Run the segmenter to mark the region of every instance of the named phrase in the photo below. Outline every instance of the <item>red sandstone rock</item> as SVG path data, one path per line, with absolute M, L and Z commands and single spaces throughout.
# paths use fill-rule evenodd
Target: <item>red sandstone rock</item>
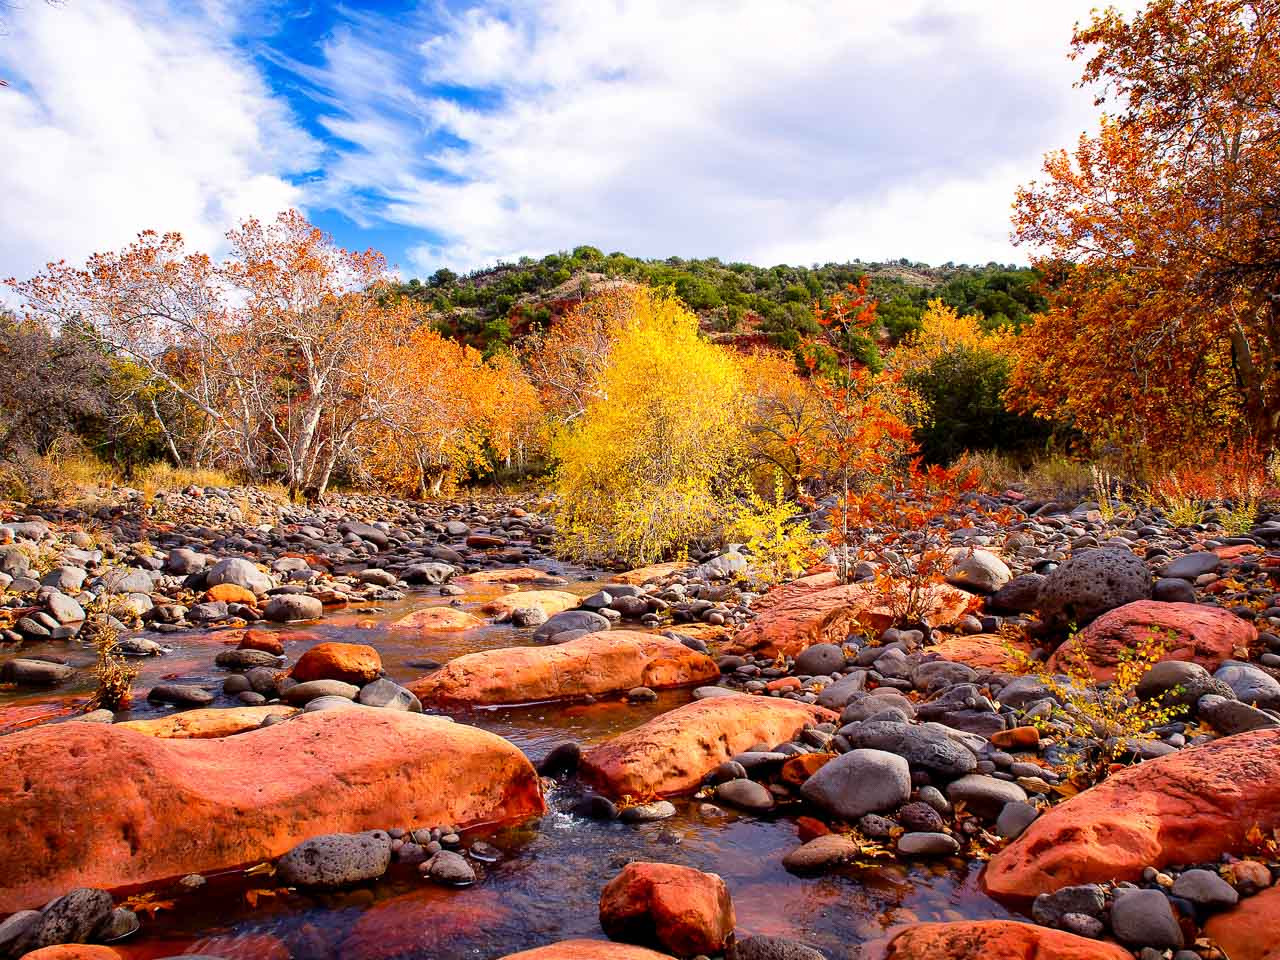
M 689 867 L 662 863 L 634 862 L 627 865 L 603 890 L 599 906 L 601 927 L 612 940 L 659 947 L 679 957 L 721 953 L 735 925 L 735 915 L 726 885 L 719 875 L 704 873 Z
M 79 944 L 64 944 L 45 947 L 22 955 L 24 960 L 123 960 L 122 954 L 112 948 L 101 945 Z
M 252 649 L 270 653 L 278 656 L 284 654 L 284 646 L 282 638 L 275 633 L 263 630 L 250 629 L 245 631 L 238 645 L 239 649 Z
M 288 717 L 301 712 L 297 709 L 283 704 L 251 707 L 213 708 L 189 710 L 157 718 L 129 721 L 116 724 L 118 728 L 136 731 L 153 737 L 176 739 L 204 739 L 230 736 L 257 729 L 268 716 Z
M 572 940 L 549 945 L 505 956 L 498 960 L 669 960 L 668 956 L 648 949 L 627 945 L 591 940 Z
M 612 577 L 610 582 L 622 584 L 640 585 L 662 579 L 670 575 L 689 568 L 692 564 L 682 561 L 669 562 L 651 565 L 619 573 Z
M 1058 671 L 1079 659 L 1096 680 L 1112 680 L 1121 652 L 1135 649 L 1140 642 L 1153 639 L 1166 644 L 1168 648 L 1160 660 L 1194 661 L 1212 672 L 1225 660 L 1233 658 L 1236 648 L 1246 648 L 1257 639 L 1257 630 L 1253 625 L 1225 610 L 1201 604 L 1142 600 L 1126 604 L 1104 614 L 1061 645 L 1047 663 L 1050 671 Z
M 787 699 L 733 695 L 696 701 L 661 715 L 586 752 L 581 760 L 582 775 L 612 796 L 676 795 L 696 790 L 706 772 L 760 741 L 775 745 L 791 738 L 807 725 L 836 720 L 836 713 Z
M 1280 960 L 1280 887 L 1272 887 L 1253 896 L 1242 899 L 1238 905 L 1208 920 L 1204 932 L 1220 946 L 1231 960 Z
M 1016 654 L 1031 655 L 1031 645 L 1022 639 L 1007 639 L 993 634 L 952 635 L 933 646 L 925 648 L 926 657 L 964 664 L 978 670 L 1004 671 L 1010 669 L 1010 664 Z
M 361 686 L 379 678 L 382 666 L 380 656 L 375 648 L 367 645 L 338 642 L 324 642 L 306 651 L 292 669 L 290 675 L 299 682 L 327 679 L 336 680 Z
M 435 958 L 459 955 L 458 943 L 460 939 L 512 923 L 511 907 L 503 902 L 501 895 L 486 889 L 470 889 L 465 892 L 465 907 L 460 909 L 449 901 L 460 895 L 454 890 L 428 885 L 403 895 L 380 901 L 361 913 L 335 956 L 373 960 L 396 960 L 407 957 Z
M 257 596 L 249 589 L 230 583 L 221 583 L 210 588 L 207 592 L 207 596 L 210 601 L 230 603 L 239 603 L 254 606 L 258 603 Z
M 1215 861 L 1225 852 L 1240 852 L 1247 845 L 1246 834 L 1256 825 L 1266 833 L 1280 825 L 1280 730 L 1268 729 L 1232 736 L 1132 766 L 1046 812 L 988 864 L 984 882 L 993 895 L 1027 899 L 1068 885 L 1094 882 L 1138 880 L 1144 867 Z
M 158 739 L 112 725 L 64 723 L 0 737 L 0 804 L 6 823 L 6 869 L 0 876 L 0 914 L 42 904 L 76 886 L 120 887 L 244 864 L 278 856 L 305 839 L 320 834 L 382 828 L 390 824 L 455 824 L 466 826 L 527 818 L 545 811 L 538 778 L 526 757 L 513 744 L 477 728 L 423 715 L 372 709 L 305 714 L 287 722 L 222 739 Z
M 1132 960 L 1132 954 L 1118 946 L 1077 936 L 1066 932 L 1015 921 L 989 920 L 985 921 L 916 924 L 909 927 L 892 940 L 886 960 Z
M 670 638 L 635 631 L 611 630 L 592 634 L 555 646 L 494 649 L 470 654 L 452 660 L 436 672 L 411 684 L 410 689 L 422 700 L 442 704 L 475 705 L 515 704 L 623 692 L 642 685 L 655 689 L 706 682 L 719 677 L 719 669 L 711 659 Z
M 509 616 L 515 609 L 534 608 L 542 610 L 548 617 L 560 612 L 576 608 L 580 602 L 580 598 L 574 594 L 563 591 L 549 590 L 534 590 L 508 594 L 485 603 L 481 609 L 487 614 L 499 616 Z
M 484 621 L 457 608 L 446 606 L 435 606 L 416 611 L 397 620 L 390 625 L 394 628 L 422 632 L 435 632 L 464 631 L 485 625 Z
M 462 585 L 467 585 L 516 583 L 523 583 L 549 579 L 550 575 L 546 571 L 530 567 L 521 567 L 486 570 L 454 577 L 452 582 Z
M 739 632 L 730 646 L 730 651 L 793 655 L 816 643 L 843 643 L 849 634 L 857 630 L 880 632 L 892 624 L 892 616 L 879 602 L 875 586 L 868 582 L 839 585 L 832 573 L 820 573 L 777 588 L 755 603 L 758 617 Z M 930 591 L 928 618 L 937 626 L 953 623 L 966 613 L 975 600 L 974 596 L 949 585 L 938 585 Z
M 793 786 L 801 786 L 810 777 L 830 761 L 835 758 L 836 754 L 830 753 L 812 753 L 791 757 L 783 765 L 779 774 L 782 781 Z

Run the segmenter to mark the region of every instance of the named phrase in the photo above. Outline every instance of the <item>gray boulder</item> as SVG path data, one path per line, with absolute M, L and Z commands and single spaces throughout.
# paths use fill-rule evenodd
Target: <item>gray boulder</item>
M 323 615 L 323 602 L 315 597 L 303 594 L 286 593 L 274 596 L 268 601 L 263 610 L 263 618 L 276 622 L 287 622 L 320 619 Z
M 815 676 L 832 674 L 845 667 L 845 656 L 841 647 L 835 644 L 823 643 L 813 645 L 807 648 L 796 657 L 793 672 L 797 674 Z
M 321 889 L 333 889 L 377 878 L 385 874 L 391 863 L 391 839 L 384 831 L 369 831 L 364 833 L 323 835 L 309 839 L 294 847 L 279 860 L 277 866 L 281 879 L 288 885 Z
M 82 568 L 66 565 L 53 568 L 40 579 L 41 585 L 53 588 L 60 591 L 78 592 L 82 589 L 88 573 Z
M 1116 938 L 1125 944 L 1133 946 L 1177 949 L 1183 945 L 1183 936 L 1171 905 L 1162 891 L 1149 889 L 1123 889 L 1117 890 L 1111 913 L 1111 926 Z
M 1151 590 L 1151 575 L 1145 563 L 1127 550 L 1112 548 L 1087 550 L 1072 556 L 1045 577 L 1038 594 L 1037 608 L 1046 625 L 1058 629 L 1084 626 L 1105 612 L 1135 601 L 1149 598 Z
M 97 930 L 108 921 L 114 908 L 114 903 L 110 894 L 103 890 L 92 888 L 77 888 L 54 900 L 42 910 L 39 922 L 31 932 L 27 947 L 32 950 L 57 944 L 80 943 L 89 941 Z
M 1267 709 L 1280 709 L 1280 682 L 1260 668 L 1252 664 L 1233 660 L 1224 662 L 1214 673 L 1214 677 L 1228 685 L 1240 701 Z
M 1018 784 L 981 774 L 968 774 L 949 784 L 945 791 L 953 804 L 963 803 L 967 809 L 981 817 L 992 820 L 997 818 L 1008 802 L 1027 802 L 1027 793 Z
M 539 641 L 551 641 L 558 634 L 574 631 L 591 632 L 609 629 L 609 620 L 600 614 L 584 610 L 572 610 L 558 613 L 552 616 L 534 631 L 533 639 Z
M 339 697 L 349 701 L 354 700 L 360 691 L 359 687 L 342 681 L 329 679 L 320 679 L 295 684 L 282 691 L 282 699 L 287 703 L 295 705 L 306 705 L 309 701 L 324 697 Z
M 1161 577 L 1191 581 L 1196 580 L 1199 576 L 1216 571 L 1222 562 L 1221 558 L 1209 551 L 1197 551 L 1177 558 L 1166 564 L 1160 571 Z
M 264 594 L 274 586 L 272 578 L 246 558 L 230 557 L 217 561 L 206 575 L 206 583 L 210 587 L 225 583 L 231 584 L 250 590 L 256 594 Z
M 0 682 L 14 684 L 19 687 L 29 687 L 44 688 L 55 687 L 74 677 L 75 669 L 70 665 L 40 660 L 21 658 L 16 658 L 5 662 L 0 668 Z
M 1193 662 L 1169 660 L 1156 663 L 1142 677 L 1136 685 L 1136 694 L 1143 700 L 1156 700 L 1163 706 L 1193 707 L 1202 697 L 1211 694 L 1233 698 L 1234 694 L 1227 684 L 1211 676 L 1205 668 Z
M 451 564 L 440 562 L 424 562 L 409 566 L 402 572 L 401 577 L 406 583 L 413 585 L 438 585 L 444 583 L 455 575 L 456 569 Z
M 1029 613 L 1037 608 L 1039 593 L 1045 576 L 1034 573 L 1027 573 L 1013 578 L 991 595 L 988 602 L 992 611 L 1003 614 L 1016 613 Z
M 355 702 L 368 706 L 417 713 L 423 712 L 420 701 L 411 691 L 386 678 L 379 678 L 361 688 Z
M 945 735 L 923 726 L 893 721 L 869 721 L 847 725 L 840 731 L 853 747 L 885 751 L 904 758 L 912 771 L 921 771 L 944 779 L 958 777 L 977 770 L 977 759 L 973 753 Z
M 807 945 L 780 937 L 760 936 L 752 936 L 732 942 L 729 946 L 725 960 L 827 960 L 823 953 Z
M 1010 581 L 1012 573 L 1002 559 L 992 552 L 978 549 L 971 551 L 958 551 L 951 567 L 946 576 L 947 581 L 954 586 L 961 587 L 975 592 L 987 594 L 994 593 Z
M 873 749 L 854 749 L 828 762 L 803 784 L 802 793 L 809 800 L 825 810 L 847 820 L 854 820 L 867 813 L 875 813 L 897 807 L 909 799 L 911 788 L 910 768 L 906 760 L 895 754 Z

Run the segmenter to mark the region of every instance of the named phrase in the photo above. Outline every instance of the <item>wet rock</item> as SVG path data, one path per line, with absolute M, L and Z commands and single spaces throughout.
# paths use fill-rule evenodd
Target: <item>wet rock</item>
M 752 812 L 764 812 L 772 809 L 775 803 L 772 793 L 763 785 L 748 779 L 738 779 L 725 782 L 716 787 L 715 794 L 717 800 L 730 806 Z
M 652 822 L 671 818 L 677 813 L 675 805 L 668 801 L 663 800 L 627 807 L 619 812 L 619 819 L 626 823 L 639 823 Z
M 311 714 L 235 736 L 216 739 L 163 740 L 100 724 L 63 724 L 39 727 L 0 737 L 0 792 L 6 816 L 8 865 L 0 877 L 0 913 L 38 905 L 78 882 L 116 888 L 274 858 L 314 835 L 374 828 L 391 823 L 455 824 L 461 827 L 523 819 L 545 811 L 536 773 L 519 749 L 498 737 L 462 723 L 396 711 L 359 709 L 338 714 Z M 58 810 L 58 843 L 48 846 L 50 809 Z M 118 770 L 129 770 L 129 790 L 120 790 Z
M 381 877 L 387 870 L 391 860 L 391 844 L 389 836 L 382 830 L 351 834 L 330 834 L 311 838 L 294 847 L 277 862 L 277 870 L 284 884 L 306 888 L 334 889 Z
M 1145 562 L 1127 551 L 1113 548 L 1088 550 L 1072 556 L 1048 574 L 1041 585 L 1036 607 L 1047 625 L 1056 628 L 1086 625 L 1105 612 L 1150 597 L 1151 577 Z
M 1037 960 L 1132 960 L 1132 954 L 1117 946 L 1022 922 L 998 920 L 914 924 L 895 937 L 890 945 L 886 960 L 996 960 L 1000 958 L 1033 958 Z
M 790 740 L 806 726 L 835 718 L 830 712 L 790 700 L 740 695 L 695 701 L 661 715 L 586 752 L 582 759 L 581 776 L 613 796 L 641 796 L 649 792 L 665 796 L 695 791 L 709 771 L 758 743 L 778 744 Z
M 447 606 L 434 606 L 415 611 L 395 621 L 391 626 L 395 629 L 424 633 L 447 632 L 459 632 L 474 629 L 484 625 L 484 621 L 462 610 Z
M 287 703 L 297 705 L 305 705 L 311 701 L 323 697 L 335 697 L 353 701 L 361 689 L 356 685 L 337 680 L 312 680 L 293 685 L 282 691 L 282 698 Z
M 448 563 L 436 562 L 426 562 L 411 565 L 402 572 L 401 577 L 406 583 L 413 585 L 439 585 L 444 583 L 454 576 L 456 569 Z
M 937 832 L 909 832 L 901 835 L 897 841 L 897 851 L 906 856 L 922 857 L 953 856 L 959 852 L 960 846 L 955 838 L 945 833 Z
M 704 873 L 688 867 L 662 863 L 632 862 L 605 886 L 600 899 L 599 914 L 602 929 L 613 940 L 660 948 L 679 957 L 721 953 L 734 928 L 735 914 L 726 885 L 719 875 Z
M 211 738 L 230 736 L 256 729 L 269 717 L 288 717 L 298 714 L 296 709 L 282 705 L 231 708 L 193 709 L 163 717 L 126 721 L 116 724 L 117 728 L 130 730 L 150 736 L 170 739 Z
M 420 713 L 422 709 L 420 701 L 411 691 L 386 678 L 380 678 L 362 687 L 355 701 L 366 706 Z
M 309 649 L 300 658 L 289 674 L 300 683 L 323 680 L 333 680 L 358 686 L 369 684 L 378 679 L 382 669 L 380 656 L 376 649 L 368 645 L 339 642 L 324 642 Z
M 558 744 L 552 748 L 537 768 L 539 773 L 544 776 L 555 776 L 563 774 L 576 772 L 581 758 L 581 746 L 575 741 L 566 741 Z
M 91 940 L 93 936 L 108 920 L 114 908 L 114 903 L 110 894 L 101 889 L 81 887 L 74 889 L 50 903 L 41 913 L 39 921 L 30 932 L 27 947 L 32 950 L 58 944 L 79 943 Z
M 1180 948 L 1184 942 L 1182 933 L 1168 898 L 1160 890 L 1138 889 L 1118 889 L 1116 893 L 1110 916 L 1112 930 L 1118 940 L 1132 946 L 1164 948 Z
M 632 945 L 612 943 L 596 940 L 572 940 L 553 944 L 505 956 L 498 960 L 669 960 L 669 955 Z
M 291 593 L 276 595 L 269 600 L 263 609 L 263 618 L 276 622 L 290 622 L 320 619 L 324 612 L 321 600 L 312 596 Z
M 911 790 L 910 771 L 906 760 L 895 754 L 869 749 L 854 749 L 828 763 L 806 782 L 802 790 L 806 798 L 828 812 L 848 820 L 854 820 L 866 813 L 876 813 L 899 806 L 909 798 Z
M 782 862 L 786 870 L 799 874 L 819 873 L 860 856 L 860 848 L 851 840 L 843 835 L 831 833 L 817 837 L 785 855 Z
M 207 706 L 215 700 L 215 694 L 199 686 L 180 684 L 161 684 L 151 689 L 148 694 L 148 700 L 182 706 L 191 706 L 202 707 Z
M 0 682 L 14 684 L 19 687 L 46 688 L 55 687 L 71 679 L 75 674 L 75 668 L 70 665 L 34 659 L 17 658 L 6 661 L 0 666 Z
M 610 622 L 602 615 L 586 610 L 572 610 L 557 613 L 534 631 L 533 638 L 538 641 L 555 642 L 556 635 L 574 631 L 585 631 L 589 634 L 609 630 Z
M 431 880 L 444 885 L 460 887 L 472 885 L 476 879 L 475 870 L 461 854 L 447 850 L 441 850 L 420 865 L 420 871 Z
M 796 941 L 778 937 L 762 936 L 749 936 L 730 944 L 725 960 L 826 960 L 825 955 L 816 949 Z
M 250 670 L 254 668 L 267 668 L 278 667 L 282 662 L 281 658 L 263 651 L 250 649 L 236 649 L 221 652 L 215 658 L 215 664 L 223 669 L 234 670 Z
M 411 684 L 410 689 L 423 701 L 441 704 L 496 705 L 604 695 L 645 687 L 651 690 L 707 682 L 720 676 L 713 660 L 667 637 L 633 631 L 617 630 L 587 635 L 556 646 L 508 648 L 473 653 L 456 658 L 436 672 Z

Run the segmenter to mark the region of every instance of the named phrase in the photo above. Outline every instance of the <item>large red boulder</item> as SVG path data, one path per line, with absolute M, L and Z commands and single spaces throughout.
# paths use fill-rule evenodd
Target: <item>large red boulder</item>
M 668 955 L 639 947 L 593 940 L 570 940 L 508 955 L 498 960 L 669 960 Z
M 663 863 L 634 862 L 627 865 L 603 890 L 599 907 L 601 928 L 613 940 L 658 947 L 679 957 L 721 953 L 735 925 L 734 909 L 726 886 L 721 877 L 684 866 Z
M 223 869 L 278 856 L 310 836 L 397 826 L 472 825 L 522 819 L 545 812 L 537 774 L 519 749 L 496 735 L 442 718 L 385 710 L 362 709 L 313 713 L 236 736 L 216 739 L 161 739 L 111 725 L 69 724 L 45 726 L 0 738 L 0 804 L 6 826 L 6 868 L 0 875 L 0 914 L 37 906 L 77 886 L 116 888 L 197 872 Z
M 1016 921 L 989 920 L 918 924 L 910 926 L 891 941 L 886 960 L 1132 960 L 1132 954 L 1119 946 L 1085 938 L 1062 931 Z
M 604 695 L 643 686 L 654 689 L 707 682 L 719 677 L 719 670 L 714 661 L 677 640 L 635 631 L 614 630 L 595 633 L 555 646 L 505 648 L 479 652 L 456 658 L 434 673 L 409 685 L 411 690 L 423 701 L 454 705 L 488 705 L 513 704 Z
M 776 745 L 791 738 L 808 725 L 838 719 L 834 712 L 785 699 L 744 695 L 734 695 L 695 701 L 663 714 L 584 753 L 581 763 L 582 776 L 614 797 L 631 796 L 636 797 L 677 795 L 697 789 L 706 773 L 733 756 L 760 742 Z
M 1248 648 L 1257 638 L 1257 630 L 1252 624 L 1223 609 L 1202 604 L 1140 600 L 1123 605 L 1104 614 L 1063 643 L 1048 661 L 1050 671 L 1060 671 L 1072 664 L 1082 665 L 1097 681 L 1113 680 L 1122 653 L 1135 651 L 1141 643 L 1158 642 L 1168 649 L 1158 659 L 1196 662 L 1212 672 L 1224 661 L 1236 657 L 1238 648 Z
M 1215 861 L 1225 852 L 1240 852 L 1249 844 L 1245 836 L 1256 827 L 1266 833 L 1280 826 L 1280 729 L 1266 729 L 1228 737 L 1129 767 L 1046 812 L 988 864 L 984 879 L 989 892 L 1000 897 L 1029 898 L 1070 885 L 1094 882 L 1139 880 L 1144 867 Z
M 381 674 L 382 666 L 380 656 L 376 649 L 368 645 L 337 642 L 323 642 L 309 649 L 300 658 L 291 671 L 291 677 L 300 682 L 319 680 L 336 680 L 361 686 L 376 680 Z
M 469 889 L 463 894 L 466 904 L 458 904 L 458 890 L 434 885 L 418 886 L 407 894 L 380 900 L 361 913 L 334 956 L 357 958 L 361 960 L 400 960 L 407 957 L 435 958 L 462 955 L 459 944 L 469 939 L 482 939 L 485 931 L 513 924 L 513 905 L 505 902 L 502 894 L 482 887 Z M 211 956 L 221 956 L 210 950 Z
M 581 598 L 569 592 L 556 590 L 532 590 L 506 594 L 485 603 L 481 608 L 485 613 L 501 617 L 510 615 L 514 610 L 532 608 L 539 609 L 549 617 L 557 613 L 573 609 L 579 605 Z
M 1209 919 L 1203 931 L 1233 960 L 1280 960 L 1280 887 L 1273 887 L 1241 900 L 1238 905 Z
M 833 573 L 820 573 L 779 587 L 755 602 L 757 617 L 737 634 L 729 649 L 733 651 L 793 656 L 816 643 L 842 643 L 855 631 L 880 632 L 893 624 L 893 616 L 883 604 L 880 593 L 871 581 L 840 585 Z M 966 613 L 975 601 L 974 596 L 949 585 L 941 584 L 929 588 L 926 602 L 928 619 L 937 626 L 953 623 Z
M 484 621 L 465 611 L 449 606 L 432 606 L 415 611 L 393 622 L 391 626 L 396 629 L 425 633 L 444 632 L 460 632 L 484 626 Z
M 1027 641 L 1012 637 L 1006 638 L 995 634 L 949 635 L 935 645 L 925 648 L 925 659 L 939 659 L 966 665 L 976 670 L 1005 671 L 1018 672 L 1018 655 L 1030 659 L 1031 647 Z
M 298 713 L 298 709 L 285 705 L 252 706 L 187 710 L 161 717 L 121 722 L 117 727 L 161 738 L 213 738 L 230 736 L 256 729 L 270 716 L 285 718 Z

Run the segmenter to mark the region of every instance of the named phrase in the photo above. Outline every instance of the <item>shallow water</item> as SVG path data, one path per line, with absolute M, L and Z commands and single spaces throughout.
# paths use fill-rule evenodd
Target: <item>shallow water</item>
M 697 801 L 678 802 L 679 816 L 659 823 L 633 826 L 584 820 L 568 814 L 578 787 L 571 782 L 557 787 L 547 798 L 552 811 L 538 822 L 481 835 L 505 852 L 502 862 L 479 866 L 480 882 L 465 890 L 447 890 L 423 882 L 412 869 L 398 868 L 373 886 L 336 895 L 254 895 L 272 884 L 229 870 L 195 894 L 175 895 L 176 906 L 145 920 L 143 933 L 129 941 L 131 957 L 161 957 L 188 951 L 235 959 L 390 960 L 490 960 L 514 951 L 570 937 L 601 937 L 596 911 L 600 889 L 630 859 L 651 859 L 685 864 L 722 875 L 732 893 L 740 932 L 791 936 L 819 947 L 833 960 L 858 957 L 860 945 L 907 921 L 1005 917 L 1009 912 L 981 893 L 976 863 L 856 868 L 818 878 L 796 878 L 782 869 L 781 856 L 800 842 L 791 820 L 705 814 Z M 316 641 L 340 639 L 378 647 L 388 675 L 404 684 L 422 675 L 424 660 L 442 661 L 477 650 L 530 644 L 532 631 L 494 625 L 461 633 L 416 635 L 388 627 L 391 621 L 412 610 L 457 600 L 467 610 L 507 591 L 485 586 L 454 599 L 424 591 L 373 612 L 343 611 L 308 629 L 315 638 L 287 644 L 291 660 Z M 664 692 L 656 702 L 634 706 L 617 699 L 588 705 L 545 704 L 454 713 L 455 719 L 487 729 L 517 743 L 536 763 L 559 741 L 600 742 L 692 699 L 685 690 Z M 175 649 L 168 657 L 143 659 L 136 688 L 143 691 L 161 679 L 218 686 L 227 674 L 211 664 L 217 652 L 230 647 L 215 633 L 170 635 L 160 639 Z M 87 682 L 51 693 L 0 691 L 0 730 L 62 716 L 89 694 Z M 23 655 L 50 653 L 87 665 L 93 656 L 75 644 L 56 643 L 24 646 Z M 574 583 L 556 587 L 586 596 L 601 586 L 583 571 L 566 571 Z M 133 716 L 162 716 L 169 708 L 138 701 Z M 155 896 L 167 900 L 172 894 L 161 887 Z

